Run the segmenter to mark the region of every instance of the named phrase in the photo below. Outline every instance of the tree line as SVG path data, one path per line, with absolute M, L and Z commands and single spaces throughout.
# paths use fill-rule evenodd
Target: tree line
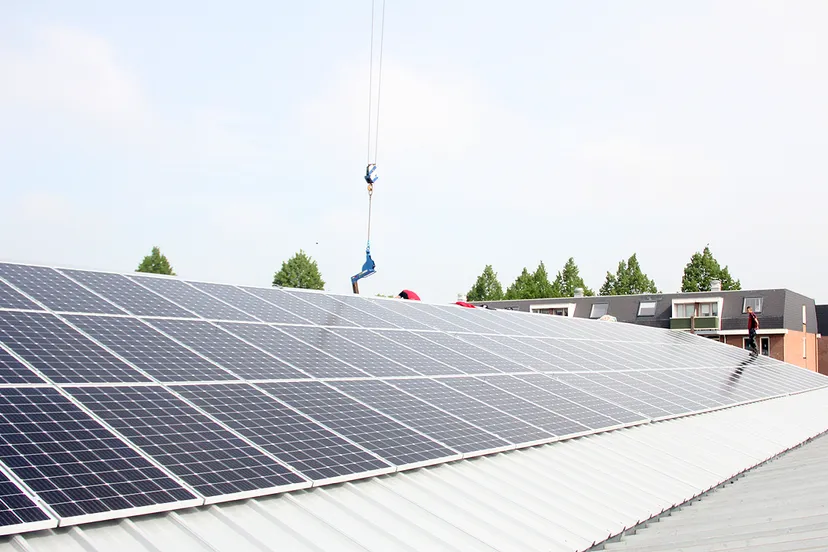
M 525 267 L 505 292 L 491 264 L 486 266 L 467 294 L 467 301 L 485 301 L 571 297 L 579 287 L 585 296 L 592 296 L 596 293 L 584 283 L 574 258 L 570 257 L 552 280 L 542 260 L 532 273 Z M 713 279 L 719 279 L 723 290 L 741 290 L 740 281 L 731 277 L 727 266 L 721 267 L 707 245 L 703 251 L 694 253 L 685 267 L 682 282 L 682 292 L 709 291 Z M 598 291 L 598 295 L 620 295 L 661 293 L 654 282 L 643 271 L 634 252 L 629 258 L 619 261 L 615 273 L 608 271 L 604 282 Z M 316 261 L 301 250 L 283 263 L 275 273 L 272 282 L 274 286 L 323 290 L 325 285 Z M 144 257 L 135 271 L 171 275 L 176 275 L 167 258 L 156 245 L 148 256 Z
M 575 290 L 580 288 L 585 296 L 594 296 L 595 292 L 585 284 L 573 257 L 570 257 L 552 281 L 542 260 L 535 271 L 531 272 L 525 267 L 505 292 L 492 265 L 486 265 L 483 271 L 467 294 L 467 301 L 488 301 L 569 297 L 575 296 Z M 712 279 L 721 280 L 721 290 L 736 290 L 741 289 L 740 281 L 731 277 L 727 266 L 722 267 L 712 254 L 708 245 L 703 251 L 694 253 L 685 267 L 682 279 L 682 292 L 710 291 Z M 607 271 L 604 283 L 599 289 L 598 295 L 661 294 L 655 282 L 644 273 L 634 252 L 629 258 L 619 261 L 615 273 Z

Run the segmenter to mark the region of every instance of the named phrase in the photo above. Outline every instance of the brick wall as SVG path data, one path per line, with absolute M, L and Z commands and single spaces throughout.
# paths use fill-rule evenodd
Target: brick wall
M 818 344 L 818 371 L 822 374 L 828 375 L 828 336 L 824 336 L 817 340 Z
M 781 361 L 785 361 L 785 350 L 784 335 L 773 335 L 765 336 L 757 335 L 757 346 L 761 347 L 761 337 L 769 337 L 770 357 Z M 730 335 L 724 337 L 726 344 L 742 348 L 743 346 L 743 339 L 747 337 L 739 335 L 735 336 Z
M 800 331 L 789 331 L 785 337 L 785 350 L 784 361 L 813 371 L 817 371 L 817 357 L 818 355 L 816 334 L 808 333 L 807 334 Z M 806 341 L 805 347 L 807 358 L 803 358 L 803 336 Z

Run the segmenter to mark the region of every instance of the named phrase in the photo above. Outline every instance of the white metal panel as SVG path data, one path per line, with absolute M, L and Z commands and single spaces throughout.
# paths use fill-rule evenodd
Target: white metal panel
M 650 424 L 570 440 L 333 486 L 235 502 L 62 529 L 40 531 L 0 540 L 0 552 L 27 550 L 39 551 L 112 550 L 119 552 L 151 550 L 240 552 L 244 550 L 336 551 L 533 551 L 579 551 L 650 518 L 811 437 L 828 430 L 828 389 L 815 391 L 714 412 Z M 763 524 L 733 518 L 727 507 L 697 517 L 697 534 L 715 536 L 733 528 L 742 545 L 764 542 L 768 551 L 791 544 L 782 529 L 793 525 L 807 542 L 819 542 L 821 520 L 807 519 L 824 501 L 811 501 L 812 480 L 792 475 L 787 484 L 800 492 L 787 503 L 780 502 L 765 480 L 742 499 L 744 515 L 763 516 L 762 503 L 775 503 L 776 512 L 789 510 L 797 499 L 806 509 L 800 517 L 773 516 Z M 705 542 L 688 535 L 684 544 L 690 550 Z M 631 549 L 623 541 L 607 545 Z M 666 550 L 663 540 L 653 549 Z M 828 495 L 828 481 L 820 491 Z M 706 495 L 699 505 L 712 500 Z M 688 513 L 696 506 L 682 508 Z

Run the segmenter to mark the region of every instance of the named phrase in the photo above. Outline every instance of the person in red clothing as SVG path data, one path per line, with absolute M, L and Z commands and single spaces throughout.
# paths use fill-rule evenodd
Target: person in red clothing
M 746 310 L 748 315 L 748 330 L 749 334 L 748 339 L 748 343 L 751 350 L 754 354 L 758 354 L 758 349 L 756 343 L 756 334 L 759 327 L 759 323 L 757 315 L 753 311 L 752 307 L 748 306 Z
M 411 300 L 420 300 L 420 297 L 414 292 L 410 290 L 403 290 L 398 294 L 397 298 L 399 298 Z

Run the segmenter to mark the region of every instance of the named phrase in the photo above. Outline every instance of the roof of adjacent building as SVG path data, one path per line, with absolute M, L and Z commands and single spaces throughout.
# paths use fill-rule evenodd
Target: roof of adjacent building
M 821 389 L 711 412 L 592 435 L 576 439 L 363 480 L 272 496 L 0 538 L 0 552 L 8 550 L 79 552 L 109 551 L 128 552 L 170 550 L 236 552 L 240 550 L 347 551 L 567 551 L 584 550 L 687 502 L 828 429 L 828 388 Z M 783 533 L 788 519 L 799 528 L 814 500 L 802 488 L 792 496 L 797 505 L 775 504 L 779 517 L 770 525 L 754 524 L 747 530 L 763 536 L 769 527 Z M 772 497 L 760 483 L 729 508 L 755 508 Z M 827 485 L 805 475 L 806 483 L 818 491 Z M 786 508 L 803 518 L 782 515 Z M 783 492 L 781 482 L 772 488 Z
M 705 292 L 578 297 L 471 302 L 477 306 L 486 305 L 498 309 L 511 309 L 529 311 L 531 306 L 563 304 L 575 304 L 574 317 L 589 318 L 594 304 L 608 304 L 607 314 L 614 316 L 618 321 L 658 327 L 669 327 L 669 321 L 672 316 L 672 300 L 695 298 L 724 298 L 721 315 L 722 323 L 722 330 L 741 330 L 746 328 L 746 315 L 744 311 L 744 299 L 749 298 L 762 298 L 762 312 L 758 314 L 763 328 L 785 329 L 799 331 L 803 328 L 802 309 L 805 305 L 805 320 L 808 332 L 817 334 L 817 317 L 814 300 L 805 296 L 787 289 L 766 289 L 762 290 L 717 291 Z M 639 316 L 639 307 L 642 302 L 656 302 L 656 311 L 654 316 Z
M 658 519 L 632 534 L 604 547 L 608 551 L 663 552 L 674 550 L 738 550 L 756 552 L 827 550 L 828 546 L 828 480 L 825 476 L 825 460 L 828 456 L 828 436 L 824 435 L 808 443 L 752 470 L 732 483 L 721 487 Z

